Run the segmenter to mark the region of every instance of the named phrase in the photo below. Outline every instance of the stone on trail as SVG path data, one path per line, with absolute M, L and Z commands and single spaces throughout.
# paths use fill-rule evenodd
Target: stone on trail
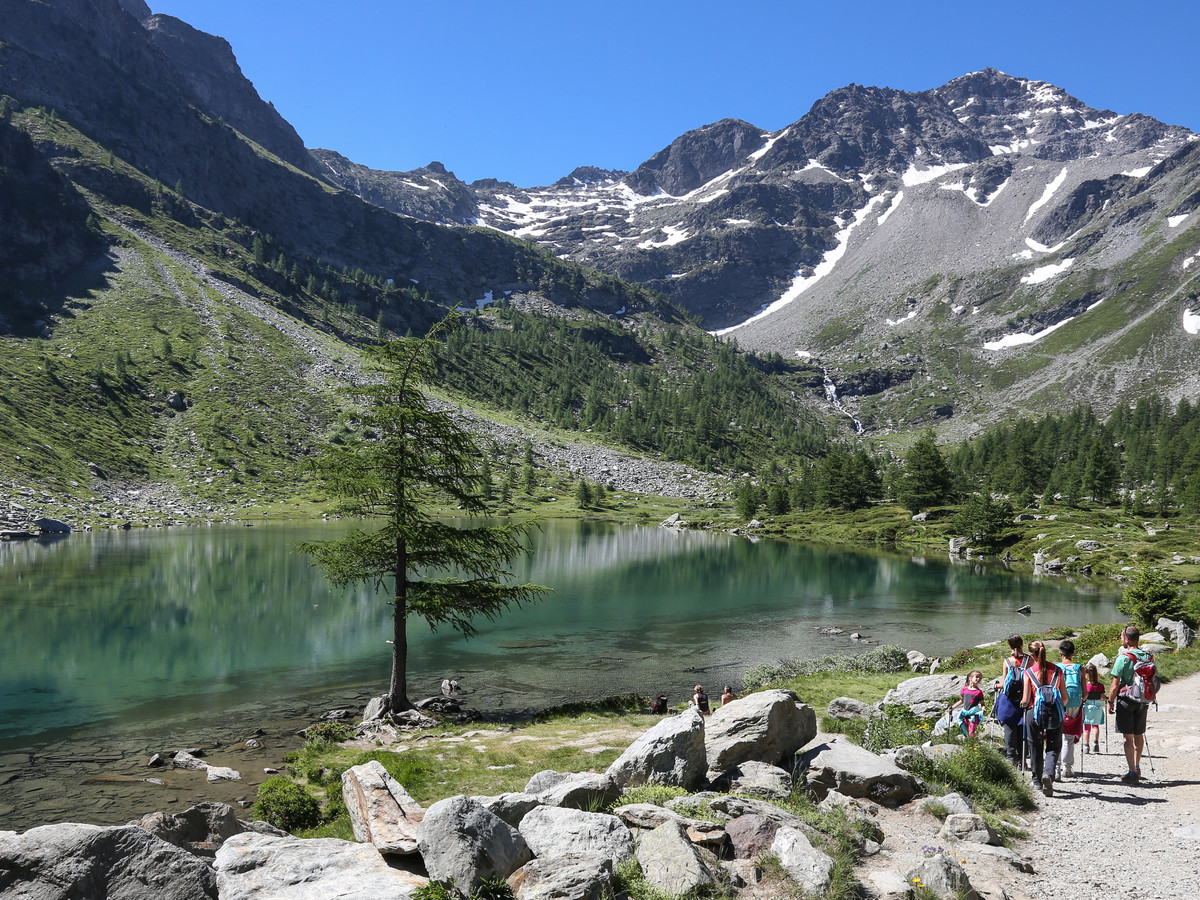
M 782 826 L 777 832 L 771 846 L 771 853 L 776 856 L 780 864 L 792 879 L 808 894 L 822 894 L 830 885 L 833 859 L 821 851 L 814 848 L 804 833 L 788 826 Z
M 654 888 L 670 896 L 675 897 L 711 884 L 716 880 L 700 853 L 691 843 L 683 826 L 676 822 L 667 822 L 640 838 L 637 844 L 636 857 L 646 881 Z
M 535 856 L 545 858 L 572 855 L 601 855 L 619 864 L 632 855 L 634 842 L 632 835 L 624 823 L 615 815 L 557 807 L 542 806 L 528 812 L 522 821 L 520 834 Z
M 786 690 L 769 690 L 750 694 L 719 707 L 706 722 L 706 744 L 708 771 L 717 777 L 741 763 L 751 760 L 790 768 L 794 754 L 817 735 L 816 712 L 808 705 L 800 703 L 793 692 Z
M 438 801 L 428 808 L 417 830 L 418 847 L 430 878 L 434 880 L 448 880 L 465 893 L 470 894 L 483 878 L 505 878 L 533 857 L 521 834 L 477 802 L 460 795 Z
M 943 900 L 980 900 L 980 896 L 971 884 L 965 870 L 957 860 L 945 853 L 936 853 L 906 873 L 905 878 L 909 885 L 923 887 L 931 894 Z
M 933 809 L 940 807 L 945 810 L 945 815 L 974 813 L 974 809 L 966 798 L 958 792 L 952 792 L 939 796 L 932 796 L 924 798 L 919 802 L 917 807 L 918 811 L 933 813 Z
M 407 898 L 428 881 L 425 877 L 390 865 L 373 846 L 331 838 L 303 839 L 288 835 L 281 837 L 242 833 L 227 840 L 217 853 L 215 864 L 220 900 L 328 900 L 332 898 Z
M 342 792 L 356 841 L 372 844 L 380 853 L 414 854 L 418 850 L 417 829 L 424 815 L 424 810 L 395 778 L 391 776 L 379 761 L 372 760 L 367 763 L 350 768 L 342 775 Z
M 197 856 L 156 836 L 137 826 L 102 827 L 88 824 L 65 823 L 32 828 L 21 834 L 0 830 L 0 893 L 16 898 L 30 898 L 105 897 L 123 900 L 217 900 L 219 883 L 211 868 Z
M 707 769 L 704 717 L 693 707 L 678 715 L 663 719 L 638 738 L 609 766 L 607 773 L 620 789 L 649 784 L 671 786 L 692 789 L 702 780 Z
M 600 900 L 611 895 L 612 861 L 599 856 L 585 855 L 569 855 L 565 856 L 532 860 L 510 876 L 507 881 L 517 900 Z
M 938 836 L 942 838 L 952 838 L 962 841 L 974 843 L 997 845 L 1001 843 L 1000 838 L 981 816 L 973 813 L 955 813 L 948 815 Z
M 870 799 L 888 806 L 902 805 L 912 799 L 921 787 L 916 778 L 896 765 L 844 739 L 835 738 L 811 748 L 800 758 L 805 769 L 804 781 L 822 800 L 829 790 L 835 790 L 849 797 Z

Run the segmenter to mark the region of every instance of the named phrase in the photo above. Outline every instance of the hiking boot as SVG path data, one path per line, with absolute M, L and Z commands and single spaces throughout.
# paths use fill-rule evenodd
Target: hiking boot
M 1049 797 L 1053 796 L 1053 780 L 1051 776 L 1046 775 L 1041 778 L 1042 789 L 1044 796 Z
M 1092 752 L 1098 754 L 1100 753 L 1100 747 L 1098 741 L 1094 744 Z
M 1127 774 L 1121 777 L 1122 782 L 1131 784 L 1139 782 L 1140 776 L 1136 770 L 1130 770 Z
M 1085 742 L 1082 747 L 1082 753 L 1087 754 L 1090 752 L 1090 745 Z
M 1064 778 L 1072 778 L 1074 773 L 1073 772 L 1073 766 L 1066 766 L 1064 770 Z

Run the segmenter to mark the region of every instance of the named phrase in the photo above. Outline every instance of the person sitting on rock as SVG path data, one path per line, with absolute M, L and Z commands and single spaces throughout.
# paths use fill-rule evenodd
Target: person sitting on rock
M 693 703 L 703 715 L 710 715 L 711 711 L 708 696 L 704 691 L 701 685 L 697 684 L 694 689 Z
M 723 691 L 721 698 L 722 705 L 725 705 L 734 700 L 737 699 L 737 694 L 733 692 L 730 685 L 725 685 Z

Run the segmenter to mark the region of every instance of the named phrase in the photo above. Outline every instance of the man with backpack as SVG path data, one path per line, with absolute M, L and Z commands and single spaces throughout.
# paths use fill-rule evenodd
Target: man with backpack
M 1126 783 L 1136 783 L 1141 779 L 1140 763 L 1144 748 L 1144 739 L 1149 705 L 1157 700 L 1158 678 L 1152 654 L 1139 648 L 1140 630 L 1131 624 L 1124 629 L 1121 636 L 1122 648 L 1111 670 L 1112 680 L 1108 698 L 1108 712 L 1115 715 L 1115 728 L 1124 737 L 1124 751 L 1129 771 L 1120 779 Z

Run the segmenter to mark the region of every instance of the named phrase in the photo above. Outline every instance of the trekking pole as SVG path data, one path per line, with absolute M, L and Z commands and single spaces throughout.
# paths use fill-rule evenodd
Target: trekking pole
M 1149 767 L 1152 775 L 1156 774 L 1155 773 L 1152 756 L 1150 752 L 1148 739 L 1147 741 L 1143 735 L 1143 755 L 1149 763 Z

